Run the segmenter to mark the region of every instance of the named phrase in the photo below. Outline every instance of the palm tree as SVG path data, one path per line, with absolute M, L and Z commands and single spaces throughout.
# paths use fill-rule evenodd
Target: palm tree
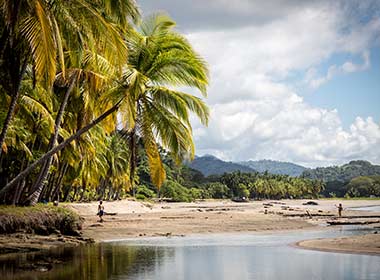
M 116 61 L 126 57 L 126 52 L 118 30 L 113 23 L 117 23 L 121 30 L 125 31 L 128 21 L 128 16 L 137 21 L 139 14 L 137 7 L 133 0 L 106 1 L 102 0 L 79 0 L 65 1 L 31 0 L 0 0 L 0 83 L 2 88 L 11 98 L 8 111 L 0 135 L 0 154 L 1 156 L 4 141 L 19 98 L 21 83 L 28 63 L 32 62 L 36 80 L 44 82 L 49 91 L 54 81 L 57 66 L 60 65 L 64 74 L 65 70 L 64 50 L 78 50 L 85 44 L 91 48 L 101 45 L 106 52 L 114 57 Z M 68 36 L 70 40 L 63 40 Z
M 69 97 L 73 91 L 77 91 L 82 97 L 79 102 L 83 100 L 88 100 L 95 99 L 95 95 L 113 75 L 115 71 L 105 58 L 91 52 L 86 52 L 84 51 L 79 53 L 73 52 L 70 53 L 70 58 L 65 61 L 73 63 L 80 63 L 74 67 L 66 67 L 65 74 L 61 72 L 57 75 L 56 80 L 57 87 L 60 86 L 65 89 L 63 96 L 60 102 L 59 108 L 55 120 L 54 131 L 51 136 L 47 151 L 51 150 L 56 144 L 64 114 L 69 101 Z M 46 180 L 53 160 L 53 156 L 46 159 L 42 166 L 37 179 L 32 189 L 32 191 L 28 199 L 28 203 L 32 205 L 36 204 L 45 186 Z M 83 56 L 83 61 L 78 59 L 78 55 L 82 58 Z M 86 111 L 89 108 L 79 108 Z
M 118 81 L 119 86 L 102 96 L 107 110 L 86 123 L 63 141 L 36 160 L 7 184 L 4 188 L 0 190 L 0 194 L 4 193 L 16 184 L 47 159 L 60 151 L 111 115 L 119 111 L 124 123 L 124 127 L 127 132 L 130 147 L 130 169 L 131 183 L 133 182 L 136 165 L 136 149 L 138 137 L 142 138 L 146 151 L 150 168 L 152 182 L 159 188 L 165 178 L 165 173 L 158 150 L 157 143 L 170 151 L 178 162 L 185 157 L 194 157 L 194 147 L 189 119 L 191 112 L 199 117 L 202 123 L 207 124 L 208 118 L 208 109 L 201 99 L 190 94 L 169 88 L 168 85 L 177 88 L 183 86 L 198 88 L 204 96 L 208 80 L 207 75 L 207 68 L 204 62 L 191 47 L 187 40 L 173 30 L 174 22 L 164 15 L 156 15 L 141 23 L 139 32 L 128 31 L 126 41 L 129 54 L 122 79 Z
M 194 113 L 203 124 L 207 124 L 209 112 L 207 107 L 201 99 L 192 95 L 175 89 L 181 87 L 192 87 L 198 89 L 205 97 L 208 80 L 208 70 L 205 62 L 193 49 L 188 41 L 174 30 L 175 23 L 166 15 L 158 14 L 146 19 L 137 27 L 137 31 L 128 32 L 126 36 L 126 42 L 129 54 L 123 79 L 121 82 L 122 86 L 129 86 L 125 93 L 125 97 L 120 110 L 125 130 L 128 136 L 130 148 L 130 174 L 132 183 L 136 172 L 137 154 L 137 144 L 138 138 L 142 138 L 148 159 L 152 183 L 159 189 L 165 179 L 165 171 L 158 150 L 158 144 L 171 151 L 177 161 L 181 160 L 185 157 L 191 158 L 195 155 L 190 120 L 190 113 Z
M 48 90 L 51 86 L 56 70 L 55 56 L 59 57 L 61 69 L 60 77 L 67 81 L 67 90 L 57 114 L 53 133 L 49 143 L 48 150 L 53 148 L 57 140 L 62 117 L 70 95 L 77 81 L 82 73 L 80 69 L 76 70 L 66 71 L 64 55 L 64 50 L 68 50 L 68 53 L 79 52 L 76 56 L 80 58 L 84 56 L 87 60 L 89 51 L 95 58 L 97 53 L 102 52 L 104 57 L 110 61 L 117 62 L 126 58 L 126 48 L 119 33 L 126 30 L 129 18 L 136 20 L 139 15 L 134 1 L 127 0 L 117 1 L 92 1 L 78 0 L 76 1 L 57 1 L 52 5 L 47 1 L 30 1 L 30 9 L 22 10 L 24 17 L 20 18 L 21 23 L 15 22 L 20 25 L 21 30 L 18 35 L 23 42 L 29 43 L 36 70 L 36 78 L 40 77 L 45 82 Z M 52 161 L 51 157 L 45 161 L 37 180 L 32 190 L 32 194 L 30 198 L 32 205 L 36 202 L 41 192 Z M 16 102 L 19 96 L 19 91 L 13 91 L 11 103 L 0 138 L 0 146 L 3 144 L 9 124 L 13 115 Z M 45 42 L 49 49 L 49 53 L 43 53 L 44 49 L 40 48 L 41 42 Z M 5 0 L 4 6 L 17 9 Z M 50 65 L 52 66 L 41 70 L 41 65 Z M 45 38 L 41 38 L 37 35 L 45 33 Z M 114 23 L 118 23 L 118 28 L 115 28 Z M 24 67 L 28 61 L 26 56 Z M 21 85 L 22 74 L 19 83 Z M 37 17 L 38 21 L 32 17 Z M 48 44 L 51 40 L 53 44 Z

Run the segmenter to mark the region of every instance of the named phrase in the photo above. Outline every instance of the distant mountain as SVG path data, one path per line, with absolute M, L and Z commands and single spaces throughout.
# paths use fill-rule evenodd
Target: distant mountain
M 257 161 L 252 161 L 238 162 L 241 164 L 249 167 L 261 173 L 265 172 L 266 171 L 272 174 L 278 174 L 287 175 L 295 177 L 300 176 L 307 168 L 304 167 L 293 163 L 269 160 L 259 160 Z
M 201 157 L 197 157 L 191 162 L 187 164 L 190 168 L 197 170 L 201 172 L 206 176 L 213 175 L 218 175 L 222 174 L 236 171 L 247 172 L 255 172 L 255 170 L 247 166 L 242 165 L 237 163 L 223 161 L 211 155 L 206 155 Z
M 302 177 L 313 179 L 317 179 L 321 180 L 325 182 L 341 182 L 343 183 L 348 182 L 352 179 L 359 176 L 367 176 L 380 175 L 380 165 L 372 165 L 370 162 L 361 160 L 355 160 L 341 166 L 324 167 L 320 167 L 313 169 L 307 169 L 302 173 Z

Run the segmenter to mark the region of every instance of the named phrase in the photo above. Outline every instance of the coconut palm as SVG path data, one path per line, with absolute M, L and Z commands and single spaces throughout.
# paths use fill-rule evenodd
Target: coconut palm
M 63 73 L 65 73 L 64 50 L 75 50 L 82 49 L 84 45 L 90 48 L 103 48 L 104 52 L 117 61 L 126 57 L 126 50 L 119 34 L 120 30 L 113 23 L 117 23 L 122 31 L 126 29 L 128 18 L 137 19 L 139 15 L 135 2 L 131 0 L 108 1 L 98 0 L 51 1 L 43 0 L 0 0 L 0 74 L 0 83 L 2 88 L 11 98 L 8 111 L 3 123 L 2 130 L 0 134 L 0 156 L 9 125 L 13 117 L 15 108 L 20 94 L 20 87 L 28 62 L 32 63 L 36 80 L 44 82 L 49 91 L 55 78 L 57 66 L 60 65 Z
M 135 176 L 137 157 L 137 138 L 142 138 L 148 158 L 152 182 L 159 189 L 165 179 L 165 171 L 158 150 L 158 144 L 171 151 L 177 161 L 187 157 L 191 158 L 195 155 L 190 120 L 190 113 L 194 113 L 204 125 L 208 122 L 208 108 L 201 99 L 190 94 L 177 90 L 180 87 L 192 87 L 198 89 L 205 97 L 208 80 L 208 71 L 205 62 L 193 49 L 188 41 L 174 30 L 175 23 L 167 16 L 162 14 L 158 14 L 145 19 L 141 24 L 137 26 L 137 30 L 127 33 L 126 40 L 129 54 L 124 77 L 120 84 L 127 87 L 125 99 L 120 110 L 125 129 L 127 132 L 130 145 L 130 173 L 131 177 Z
M 136 150 L 138 138 L 142 138 L 148 159 L 152 182 L 159 188 L 165 178 L 165 173 L 158 149 L 158 143 L 170 151 L 178 162 L 185 157 L 193 158 L 194 152 L 194 147 L 190 122 L 190 114 L 194 113 L 204 125 L 208 122 L 208 108 L 201 99 L 190 94 L 174 89 L 183 86 L 196 88 L 205 96 L 208 79 L 207 76 L 207 68 L 204 61 L 192 48 L 186 39 L 173 30 L 174 22 L 165 15 L 155 15 L 144 21 L 135 32 L 131 30 L 126 34 L 126 43 L 128 47 L 128 60 L 125 65 L 123 77 L 118 81 L 118 86 L 113 90 L 109 90 L 107 95 L 102 95 L 98 103 L 105 105 L 103 113 L 93 118 L 59 144 L 40 157 L 8 183 L 4 188 L 0 190 L 0 194 L 4 193 L 16 184 L 47 159 L 60 151 L 111 115 L 119 111 L 130 146 L 130 183 L 134 181 L 137 154 Z

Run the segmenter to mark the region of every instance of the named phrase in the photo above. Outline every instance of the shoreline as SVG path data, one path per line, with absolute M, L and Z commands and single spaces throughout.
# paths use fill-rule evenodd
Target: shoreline
M 267 234 L 292 231 L 325 230 L 334 229 L 334 227 L 321 227 L 330 219 L 336 219 L 336 209 L 334 205 L 340 202 L 339 200 L 313 200 L 319 205 L 302 205 L 311 200 L 270 200 L 241 203 L 224 200 L 211 200 L 188 203 L 153 203 L 130 200 L 121 200 L 123 201 L 104 202 L 105 212 L 113 215 L 105 215 L 103 224 L 99 222 L 96 214 L 97 202 L 61 204 L 63 207 L 73 210 L 83 218 L 82 235 L 79 240 L 73 241 L 71 237 L 61 236 L 34 236 L 24 233 L 18 233 L 11 235 L 0 235 L 0 247 L 12 243 L 18 248 L 21 254 L 25 248 L 32 247 L 31 251 L 49 249 L 56 247 L 68 245 L 77 245 L 96 242 L 110 242 L 128 239 L 136 239 L 152 237 L 178 237 L 214 234 Z M 354 200 L 352 201 L 343 201 L 345 207 L 362 207 L 370 205 L 380 206 L 380 199 L 377 204 L 372 200 Z M 343 215 L 352 216 L 360 216 L 380 213 L 347 209 Z M 306 247 L 300 242 L 292 245 L 305 249 L 324 250 L 322 244 Z M 339 252 L 347 252 L 340 249 L 328 248 L 329 251 Z M 380 249 L 380 240 L 375 242 Z M 372 227 L 380 226 L 380 224 L 373 224 Z M 355 240 L 350 236 L 348 240 Z M 306 213 L 314 215 L 309 217 Z
M 297 248 L 308 250 L 324 252 L 338 253 L 351 254 L 356 254 L 378 256 L 380 257 L 380 234 L 368 233 L 370 234 L 366 234 L 354 236 L 333 238 L 325 238 L 299 241 L 291 245 Z M 369 247 L 370 243 L 374 245 L 373 247 Z M 358 244 L 361 240 L 362 244 Z

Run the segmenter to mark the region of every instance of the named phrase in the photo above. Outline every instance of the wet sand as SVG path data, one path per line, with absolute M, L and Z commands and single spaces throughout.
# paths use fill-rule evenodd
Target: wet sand
M 93 238 L 97 241 L 105 241 L 129 238 L 157 236 L 182 236 L 196 234 L 220 233 L 259 232 L 275 231 L 319 229 L 333 227 L 321 227 L 329 220 L 338 219 L 336 205 L 343 202 L 344 209 L 343 216 L 358 216 L 380 214 L 375 212 L 358 211 L 345 208 L 356 207 L 371 205 L 380 205 L 380 200 L 351 200 L 347 201 L 331 200 L 315 200 L 319 205 L 303 205 L 307 200 L 256 201 L 245 203 L 237 203 L 225 200 L 214 200 L 191 203 L 143 203 L 131 200 L 113 202 L 104 202 L 105 211 L 117 214 L 113 216 L 106 215 L 103 223 L 98 222 L 98 218 L 95 214 L 97 207 L 97 203 L 76 203 L 68 205 L 86 219 L 83 229 L 84 236 Z M 380 247 L 380 235 L 373 234 L 369 235 L 332 239 L 323 239 L 299 242 L 298 246 L 303 248 L 329 251 L 378 254 Z M 380 223 L 367 225 L 375 230 Z M 372 221 L 371 217 L 367 219 L 360 218 L 359 221 Z
M 338 238 L 324 239 L 308 240 L 299 242 L 295 245 L 302 248 L 314 250 L 331 252 L 352 253 L 367 254 L 380 255 L 380 233 L 376 234 L 372 233 L 370 234 L 361 235 L 357 236 L 343 237 Z M 373 232 L 377 232 L 376 230 Z

